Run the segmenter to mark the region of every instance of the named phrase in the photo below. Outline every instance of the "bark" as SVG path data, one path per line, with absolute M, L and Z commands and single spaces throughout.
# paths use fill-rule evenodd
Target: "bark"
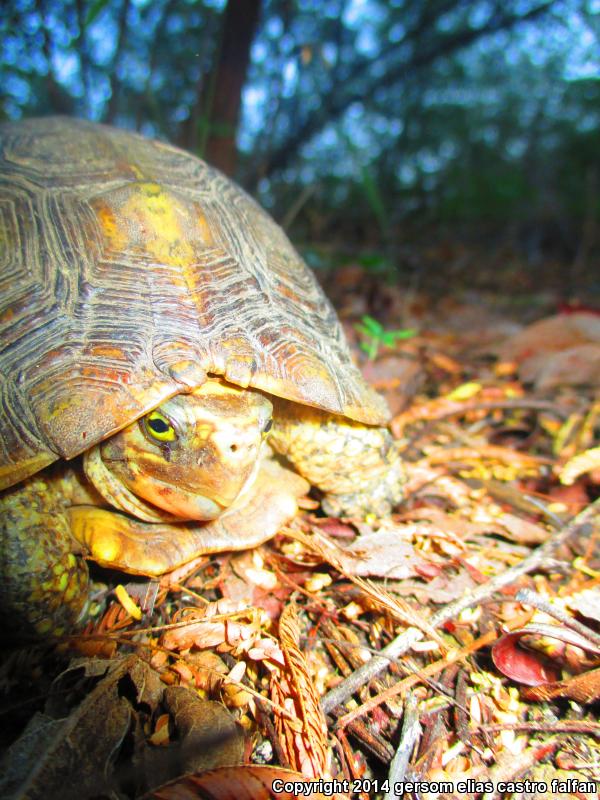
M 104 121 L 109 124 L 114 123 L 116 117 L 119 109 L 122 86 L 118 75 L 118 71 L 125 48 L 127 33 L 127 20 L 130 4 L 130 0 L 122 0 L 118 20 L 118 30 L 115 48 L 109 72 L 109 77 L 111 89 L 111 94 L 107 109 L 104 115 Z
M 207 161 L 228 174 L 234 174 L 237 159 L 236 136 L 243 87 L 245 83 L 250 57 L 250 50 L 259 19 L 261 8 L 261 0 L 228 0 L 224 15 L 221 44 L 209 83 L 204 110 L 210 122 L 205 154 Z

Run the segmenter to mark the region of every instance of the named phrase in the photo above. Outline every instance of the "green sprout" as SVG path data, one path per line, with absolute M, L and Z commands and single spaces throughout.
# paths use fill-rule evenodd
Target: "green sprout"
M 370 361 L 375 359 L 381 346 L 394 347 L 397 341 L 407 339 L 413 337 L 416 333 L 416 329 L 412 328 L 390 331 L 386 331 L 382 325 L 375 319 L 368 315 L 361 316 L 361 323 L 354 324 L 355 329 L 367 339 L 359 344 L 364 353 L 365 351 Z

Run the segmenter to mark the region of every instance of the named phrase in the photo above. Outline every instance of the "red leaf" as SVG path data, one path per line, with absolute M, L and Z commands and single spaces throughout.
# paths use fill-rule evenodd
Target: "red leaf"
M 492 647 L 492 656 L 495 666 L 505 675 L 514 680 L 531 686 L 535 686 L 557 680 L 558 672 L 544 662 L 541 656 L 532 651 L 526 650 L 519 646 L 519 640 L 525 636 L 530 636 L 532 632 L 522 631 L 505 635 Z

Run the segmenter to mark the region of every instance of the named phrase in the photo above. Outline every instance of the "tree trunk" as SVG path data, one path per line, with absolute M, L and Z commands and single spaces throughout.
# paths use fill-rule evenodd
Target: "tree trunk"
M 250 50 L 260 15 L 261 7 L 261 0 L 228 0 L 224 15 L 221 43 L 209 82 L 204 111 L 210 120 L 208 136 L 204 155 L 207 161 L 231 176 L 235 170 L 237 158 L 236 135 L 242 92 L 245 81 L 250 58 Z

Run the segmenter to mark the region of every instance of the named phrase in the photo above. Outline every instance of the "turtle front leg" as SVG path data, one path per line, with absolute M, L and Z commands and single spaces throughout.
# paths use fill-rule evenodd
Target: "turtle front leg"
M 69 511 L 72 533 L 83 548 L 87 556 L 102 566 L 142 575 L 157 576 L 169 571 L 202 554 L 255 547 L 275 535 L 281 526 L 293 517 L 297 509 L 296 499 L 308 491 L 309 487 L 306 481 L 278 464 L 272 459 L 265 459 L 252 486 L 226 511 L 217 519 L 209 522 L 165 523 L 147 523 L 108 509 L 85 505 L 72 507 Z
M 71 632 L 84 613 L 88 595 L 88 572 L 86 562 L 74 552 L 75 547 L 62 495 L 56 488 L 52 479 L 34 477 L 0 495 L 0 602 L 2 625 L 13 636 L 25 638 L 29 635 L 60 635 Z
M 404 470 L 397 445 L 386 428 L 366 425 L 316 409 L 281 400 L 274 403 L 275 424 L 270 439 L 272 446 L 289 460 L 303 476 L 325 493 L 323 507 L 327 513 L 338 516 L 364 517 L 371 513 L 381 516 L 388 515 L 403 498 Z

